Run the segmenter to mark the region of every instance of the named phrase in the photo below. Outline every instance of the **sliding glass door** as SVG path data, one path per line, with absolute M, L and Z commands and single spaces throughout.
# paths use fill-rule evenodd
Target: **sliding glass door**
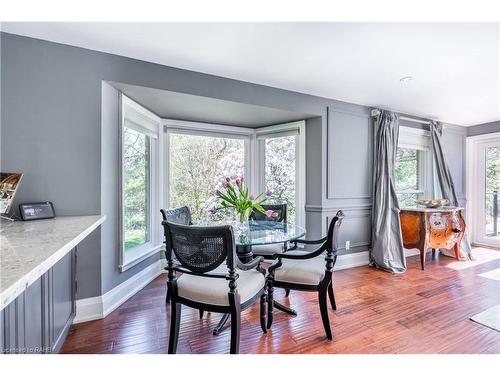
M 500 235 L 499 210 L 499 197 L 498 197 L 500 190 L 500 145 L 495 145 L 490 143 L 485 145 L 484 150 L 484 223 L 484 235 L 489 239 L 498 240 Z
M 469 178 L 473 180 L 469 184 L 471 192 L 469 198 L 471 204 L 473 217 L 473 242 L 487 245 L 500 247 L 500 154 L 500 136 L 494 138 L 484 138 L 472 143 L 472 153 L 473 161 L 470 168 Z

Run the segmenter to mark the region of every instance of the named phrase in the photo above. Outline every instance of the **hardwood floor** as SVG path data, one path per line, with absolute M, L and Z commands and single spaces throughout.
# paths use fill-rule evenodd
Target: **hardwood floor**
M 459 264 L 451 258 L 437 255 L 435 259 L 428 256 L 425 271 L 421 271 L 418 256 L 408 258 L 408 270 L 405 274 L 397 275 L 367 267 L 360 267 L 334 272 L 335 292 L 338 308 L 337 312 L 330 310 L 330 318 L 334 336 L 332 341 L 326 340 L 320 316 L 316 293 L 292 292 L 288 300 L 281 289 L 276 291 L 275 298 L 299 311 L 297 318 L 276 311 L 272 329 L 263 335 L 259 325 L 258 304 L 243 312 L 240 353 L 500 353 L 500 333 L 469 320 L 470 316 L 500 303 L 500 282 L 477 275 L 500 267 L 500 252 L 479 257 L 479 252 L 490 252 L 495 250 L 475 249 L 478 261 Z M 73 325 L 61 353 L 167 353 L 170 306 L 164 303 L 166 278 L 163 274 L 104 319 Z M 213 336 L 211 331 L 221 314 L 210 313 L 199 320 L 198 311 L 183 306 L 178 353 L 229 353 L 229 331 L 227 327 L 219 336 Z

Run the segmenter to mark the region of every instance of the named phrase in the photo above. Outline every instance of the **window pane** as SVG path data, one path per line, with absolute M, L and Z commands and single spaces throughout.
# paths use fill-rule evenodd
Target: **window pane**
M 270 203 L 287 203 L 287 221 L 295 224 L 296 212 L 296 142 L 296 136 L 281 137 L 265 139 L 265 188 L 273 193 L 272 198 L 266 201 Z
M 414 190 L 419 190 L 418 179 L 418 158 L 419 152 L 415 149 L 398 148 L 397 151 L 395 166 L 395 187 L 397 191 Z
M 125 127 L 123 135 L 124 139 L 123 195 L 124 219 L 124 245 L 126 251 L 149 241 L 149 227 L 150 175 L 149 137 L 134 130 Z
M 486 158 L 485 162 L 486 170 L 486 175 L 485 207 L 486 221 L 485 219 L 486 229 L 486 235 L 492 237 L 500 235 L 500 223 L 498 219 L 499 211 L 500 197 L 498 196 L 500 191 L 500 146 L 490 147 L 486 148 Z
M 400 207 L 408 207 L 415 206 L 415 201 L 420 198 L 420 194 L 416 193 L 399 193 L 397 194 L 398 202 Z
M 170 207 L 178 207 L 186 205 L 191 209 L 193 220 L 230 220 L 235 218 L 232 210 L 218 211 L 214 214 L 210 214 L 209 210 L 217 206 L 216 190 L 220 188 L 225 177 L 236 178 L 244 175 L 245 163 L 245 147 L 243 139 L 236 139 L 219 137 L 172 133 L 169 137 L 169 151 L 170 155 L 169 180 Z

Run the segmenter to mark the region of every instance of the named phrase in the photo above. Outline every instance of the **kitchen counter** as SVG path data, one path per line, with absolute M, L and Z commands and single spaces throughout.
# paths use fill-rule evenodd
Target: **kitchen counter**
M 0 310 L 4 309 L 8 304 L 12 302 L 76 246 L 105 220 L 105 216 L 97 215 L 93 216 L 77 216 L 59 217 L 52 219 L 33 221 L 2 222 L 0 230 Z

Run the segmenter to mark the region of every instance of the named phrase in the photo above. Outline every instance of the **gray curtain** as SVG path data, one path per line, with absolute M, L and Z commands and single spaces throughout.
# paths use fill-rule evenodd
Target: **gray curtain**
M 398 142 L 399 130 L 399 118 L 394 112 L 382 111 L 375 119 L 374 135 L 373 183 L 372 212 L 372 234 L 370 254 L 370 265 L 395 273 L 406 272 L 406 264 L 400 227 L 399 207 L 394 185 L 394 167 Z
M 439 182 L 439 187 L 441 191 L 442 197 L 449 200 L 451 206 L 459 206 L 459 205 L 452 177 L 443 153 L 440 139 L 442 135 L 443 127 L 441 123 L 432 121 L 430 125 L 431 141 L 436 170 L 436 174 Z M 467 237 L 465 234 L 461 243 L 461 251 L 465 254 L 468 259 L 472 259 L 471 248 Z

